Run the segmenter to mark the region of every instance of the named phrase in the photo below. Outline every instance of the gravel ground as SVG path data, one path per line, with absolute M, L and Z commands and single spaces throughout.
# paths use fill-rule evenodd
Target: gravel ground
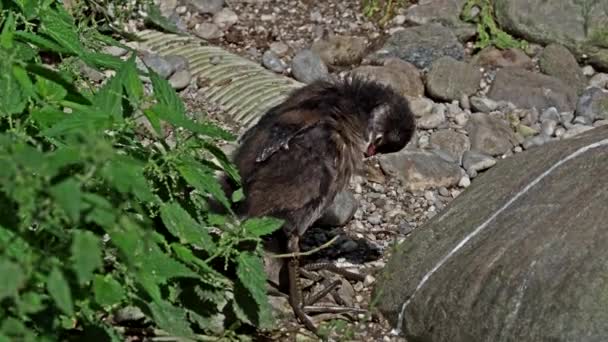
M 414 193 L 406 191 L 397 180 L 384 175 L 375 159 L 366 160 L 367 174 L 351 184 L 351 189 L 360 205 L 353 218 L 346 226 L 332 229 L 311 228 L 302 241 L 303 249 L 309 249 L 324 243 L 337 235 L 341 236 L 334 244 L 311 257 L 310 261 L 332 261 L 361 273 L 373 275 L 362 282 L 352 283 L 354 305 L 368 309 L 376 272 L 382 269 L 389 255 L 391 246 L 401 241 L 414 229 L 432 217 L 460 192 L 456 189 L 441 189 Z M 282 58 L 288 63 L 297 51 L 310 47 L 314 39 L 328 33 L 340 33 L 365 37 L 370 40 L 370 49 L 380 41 L 390 28 L 382 29 L 373 21 L 362 15 L 362 1 L 331 2 L 276 0 L 272 1 L 227 1 L 227 6 L 238 15 L 238 22 L 226 32 L 224 36 L 214 43 L 232 52 L 259 63 L 263 52 L 270 48 L 272 43 L 285 44 L 288 48 Z M 405 341 L 405 339 L 391 335 L 389 325 L 381 317 L 360 316 L 345 326 L 333 326 L 332 340 L 377 341 Z M 196 96 L 196 89 L 190 87 L 182 94 L 190 110 L 197 111 L 204 110 L 208 117 L 233 133 L 240 134 L 244 130 L 236 122 L 225 122 L 222 110 L 205 102 L 200 96 Z M 298 324 L 291 315 L 279 321 L 276 329 L 258 337 L 259 340 L 278 341 L 303 341 L 314 338 Z M 211 16 L 198 15 L 189 19 L 195 22 L 209 21 Z

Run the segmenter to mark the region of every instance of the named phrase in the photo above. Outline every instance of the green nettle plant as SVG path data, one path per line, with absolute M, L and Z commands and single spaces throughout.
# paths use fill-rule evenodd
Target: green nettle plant
M 500 49 L 515 48 L 525 49 L 527 46 L 527 41 L 517 39 L 502 30 L 495 21 L 492 0 L 467 0 L 462 10 L 461 17 L 464 21 L 477 24 L 477 41 L 474 48 L 481 49 L 490 46 L 494 46 Z M 479 13 L 475 16 L 472 15 L 474 7 L 478 9 Z
M 167 82 L 152 71 L 146 73 L 151 82 L 151 92 L 142 82 L 133 56 L 125 61 L 90 49 L 73 19 L 58 2 L 51 0 L 16 0 L 0 3 L 0 341 L 42 341 L 95 339 L 121 341 L 129 330 L 112 322 L 113 313 L 120 308 L 137 307 L 146 315 L 144 325 L 155 334 L 172 340 L 246 339 L 247 327 L 268 328 L 272 318 L 265 290 L 266 281 L 261 256 L 261 237 L 279 228 L 282 222 L 268 217 L 239 221 L 230 210 L 231 204 L 240 198 L 226 198 L 213 174 L 222 169 L 238 184 L 238 172 L 216 145 L 217 139 L 232 140 L 232 135 L 212 124 L 191 119 L 180 99 Z M 92 67 L 116 70 L 115 74 L 99 87 L 86 87 L 67 64 L 75 58 Z M 209 208 L 212 199 L 223 205 L 229 214 L 212 214 Z M 143 130 L 136 124 L 146 118 L 153 129 Z M 173 134 L 174 144 L 166 143 L 167 129 Z

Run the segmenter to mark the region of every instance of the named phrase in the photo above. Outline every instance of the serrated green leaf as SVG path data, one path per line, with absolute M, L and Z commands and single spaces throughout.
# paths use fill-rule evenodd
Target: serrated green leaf
M 33 63 L 28 63 L 26 66 L 26 70 L 30 73 L 53 83 L 55 83 L 67 90 L 67 95 L 65 96 L 65 100 L 84 105 L 92 105 L 91 101 L 82 93 L 78 90 L 72 81 L 64 74 L 51 69 L 41 64 Z
M 106 81 L 106 82 L 97 93 L 94 98 L 94 103 L 100 111 L 103 111 L 113 116 L 115 120 L 120 120 L 123 118 L 122 95 L 123 84 L 119 74 L 117 74 Z
M 60 84 L 46 78 L 38 76 L 36 78 L 36 89 L 39 95 L 44 98 L 46 102 L 56 102 L 64 99 L 67 95 L 67 90 Z
M 20 296 L 18 300 L 17 305 L 19 312 L 23 315 L 36 313 L 42 311 L 46 307 L 43 296 L 38 293 L 32 292 L 26 292 Z
M 36 257 L 34 252 L 28 242 L 14 232 L 0 225 L 0 246 L 3 246 L 2 251 L 4 254 L 4 256 L 15 260 L 24 265 L 30 265 L 34 263 Z
M 200 279 L 200 276 L 181 263 L 177 261 L 161 251 L 158 247 L 155 246 L 147 250 L 145 254 L 141 258 L 146 268 L 145 272 L 149 273 L 155 278 L 157 283 L 162 284 L 166 282 L 167 280 L 180 277 Z
M 117 188 L 117 190 L 123 193 L 134 193 L 140 200 L 151 202 L 156 201 L 156 199 L 152 193 L 149 185 L 143 174 L 143 165 L 136 163 L 134 159 L 117 157 L 103 168 L 101 172 L 102 176 L 110 183 Z
M 101 242 L 99 238 L 89 231 L 77 230 L 74 236 L 71 247 L 71 252 L 74 271 L 81 285 L 85 284 L 91 280 L 93 276 L 93 272 L 103 266 L 101 246 Z
M 47 34 L 63 47 L 67 49 L 74 54 L 80 55 L 84 53 L 84 49 L 80 41 L 80 37 L 78 35 L 78 31 L 71 16 L 60 7 L 55 8 L 57 9 L 50 9 L 41 13 L 42 31 Z
M 15 37 L 20 40 L 26 42 L 30 43 L 34 45 L 43 50 L 47 50 L 59 53 L 69 53 L 70 51 L 58 44 L 52 40 L 47 38 L 41 34 L 33 34 L 28 32 L 20 31 L 15 32 Z
M 101 306 L 104 307 L 112 306 L 121 302 L 125 296 L 125 291 L 120 283 L 110 275 L 100 276 L 102 275 L 95 275 L 93 279 L 93 289 L 96 302 Z
M 129 59 L 129 60 L 124 63 L 120 72 L 122 76 L 125 88 L 131 102 L 135 104 L 139 104 L 141 100 L 144 95 L 144 87 L 142 82 L 138 75 L 137 68 L 135 62 L 135 53 Z
M 194 337 L 194 333 L 191 329 L 186 316 L 186 312 L 184 309 L 177 307 L 166 301 L 158 301 L 147 304 L 154 317 L 154 321 L 158 324 L 160 328 L 177 337 Z
M 123 65 L 124 61 L 118 57 L 103 53 L 93 52 L 86 52 L 81 55 L 82 60 L 90 66 L 96 68 L 108 68 L 114 70 L 120 69 Z
M 210 253 L 214 252 L 216 248 L 215 244 L 206 230 L 184 209 L 176 202 L 164 204 L 161 208 L 161 217 L 170 233 L 179 238 L 181 243 L 190 243 Z
M 174 118 L 182 120 L 185 119 L 185 107 L 182 101 L 166 79 L 164 79 L 151 69 L 148 69 L 154 92 L 154 96 L 158 103 L 163 106 L 163 109 L 167 111 L 166 116 L 170 118 Z
M 28 97 L 32 97 L 35 95 L 34 86 L 25 69 L 18 65 L 14 65 L 12 69 L 13 75 L 19 84 L 20 84 L 23 91 L 24 95 Z
M 199 328 L 205 331 L 209 331 L 215 334 L 219 335 L 223 333 L 225 329 L 225 315 L 221 313 L 214 314 L 210 316 L 203 316 L 191 310 L 187 310 L 188 316 L 190 321 L 198 325 Z
M 15 22 L 13 12 L 9 11 L 7 16 L 4 21 L 2 31 L 0 34 L 0 46 L 7 50 L 13 48 L 13 39 L 15 28 Z
M 83 196 L 83 200 L 92 207 L 91 211 L 87 214 L 86 218 L 87 222 L 93 222 L 97 224 L 102 227 L 111 227 L 114 223 L 116 221 L 116 217 L 113 206 L 104 198 L 96 194 L 89 193 L 85 193 Z
M 193 162 L 185 162 L 177 167 L 178 170 L 187 183 L 203 193 L 207 193 L 211 195 L 228 209 L 231 209 L 231 205 L 222 188 L 218 181 L 208 168 L 201 164 Z
M 237 275 L 243 285 L 249 292 L 257 304 L 258 305 L 257 312 L 253 313 L 247 313 L 247 317 L 254 317 L 254 323 L 263 328 L 269 326 L 272 322 L 272 317 L 271 308 L 266 295 L 266 273 L 265 275 L 263 264 L 260 258 L 253 254 L 248 252 L 244 252 L 239 255 L 237 259 Z
M 65 116 L 62 120 L 48 128 L 44 129 L 41 134 L 48 137 L 57 137 L 66 134 L 87 134 L 87 132 L 98 132 L 109 127 L 112 122 L 106 113 L 97 112 L 92 108 L 85 112 L 79 111 L 75 111 L 70 114 Z
M 19 289 L 24 285 L 26 278 L 24 273 L 20 266 L 17 264 L 5 259 L 0 260 L 0 274 L 5 275 L 0 278 L 0 301 L 8 297 L 15 296 L 17 295 Z
M 204 261 L 199 258 L 195 256 L 191 250 L 182 245 L 176 244 L 172 244 L 171 247 L 178 259 L 182 261 L 187 264 L 192 265 L 198 268 L 202 278 L 206 279 L 208 284 L 214 286 L 219 287 L 223 287 L 232 288 L 232 282 L 223 275 L 212 268 Z
M 13 76 L 10 69 L 4 67 L 0 67 L 0 94 L 3 94 L 0 97 L 0 117 L 22 112 L 25 108 L 26 102 L 24 98 L 18 82 Z
M 213 144 L 206 142 L 202 146 L 213 155 L 218 161 L 222 167 L 223 170 L 229 175 L 231 179 L 239 185 L 241 184 L 240 176 L 238 170 L 234 164 L 230 160 L 222 150 Z
M 143 111 L 145 115 L 157 136 L 161 136 L 163 134 L 160 119 L 156 112 L 150 109 L 146 109 Z
M 255 216 L 254 218 L 250 218 L 245 221 L 242 226 L 246 231 L 257 237 L 265 236 L 281 228 L 284 222 L 282 220 L 270 217 L 263 217 L 259 218 Z
M 245 198 L 244 193 L 242 188 L 240 188 L 238 189 L 232 193 L 231 198 L 232 202 L 235 203 L 242 201 Z
M 49 190 L 49 192 L 72 221 L 75 222 L 79 219 L 82 203 L 81 202 L 81 196 L 80 185 L 74 178 L 69 178 L 64 181 L 53 186 Z
M 56 304 L 60 310 L 69 316 L 73 316 L 74 312 L 73 302 L 72 297 L 71 291 L 68 283 L 60 269 L 54 267 L 48 276 L 47 281 L 47 289 L 49 294 Z

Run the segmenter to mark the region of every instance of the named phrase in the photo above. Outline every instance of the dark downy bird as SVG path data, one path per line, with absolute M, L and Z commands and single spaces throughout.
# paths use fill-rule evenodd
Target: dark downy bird
M 336 194 L 347 187 L 352 176 L 361 170 L 364 156 L 398 151 L 405 147 L 412 137 L 415 130 L 415 121 L 406 99 L 388 87 L 375 82 L 355 77 L 332 81 L 319 80 L 296 90 L 282 103 L 272 108 L 251 128 L 242 136 L 240 145 L 233 158 L 241 176 L 245 198 L 236 211 L 244 217 L 271 216 L 285 221 L 280 233 L 287 242 L 286 246 L 287 252 L 297 254 L 299 250 L 299 239 L 333 201 Z M 311 330 L 317 330 L 304 309 L 300 286 L 298 257 L 292 257 L 288 265 L 290 303 L 297 317 Z

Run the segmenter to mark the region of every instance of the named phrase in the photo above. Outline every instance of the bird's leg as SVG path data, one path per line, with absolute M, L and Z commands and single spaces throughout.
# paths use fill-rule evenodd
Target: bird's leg
M 302 268 L 308 271 L 325 270 L 341 275 L 348 279 L 358 281 L 365 281 L 365 276 L 360 274 L 349 271 L 339 267 L 332 263 L 326 262 L 321 262 L 319 263 L 313 263 L 302 266 L 304 267 Z
M 288 265 L 289 285 L 289 301 L 296 316 L 306 327 L 308 329 L 316 333 L 316 328 L 311 319 L 306 314 L 303 309 L 304 304 L 301 289 L 301 285 L 299 277 L 299 255 L 294 255 L 289 261 Z M 289 253 L 299 253 L 299 238 L 295 233 L 289 237 L 287 248 Z

